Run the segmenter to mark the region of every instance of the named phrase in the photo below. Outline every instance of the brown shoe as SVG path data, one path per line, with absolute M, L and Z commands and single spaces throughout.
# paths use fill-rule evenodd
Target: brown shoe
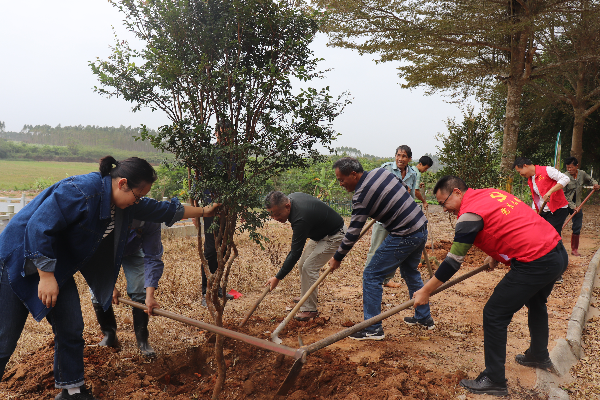
M 303 311 L 298 313 L 297 313 L 294 318 L 295 319 L 299 321 L 307 321 L 314 318 L 318 316 L 318 311 Z

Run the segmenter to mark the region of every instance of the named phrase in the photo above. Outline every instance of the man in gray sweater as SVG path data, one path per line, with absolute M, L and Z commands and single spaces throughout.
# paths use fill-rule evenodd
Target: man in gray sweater
M 278 273 L 266 282 L 272 291 L 277 285 L 293 268 L 297 261 L 301 279 L 301 291 L 302 297 L 318 278 L 320 269 L 333 255 L 341 243 L 346 231 L 342 217 L 324 202 L 310 195 L 303 193 L 293 193 L 288 196 L 278 191 L 273 191 L 266 196 L 265 206 L 272 218 L 282 223 L 290 222 L 293 233 L 290 251 Z M 299 312 L 294 318 L 301 321 L 310 320 L 318 315 L 318 294 L 316 289 L 301 307 Z M 305 248 L 306 239 L 310 240 Z

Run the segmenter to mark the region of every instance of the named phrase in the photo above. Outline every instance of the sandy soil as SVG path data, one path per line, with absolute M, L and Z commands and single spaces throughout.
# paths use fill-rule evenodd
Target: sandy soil
M 457 385 L 463 377 L 475 378 L 484 367 L 483 352 L 482 309 L 496 284 L 505 275 L 505 268 L 484 272 L 432 298 L 431 307 L 437 329 L 430 331 L 404 325 L 402 318 L 413 314 L 410 308 L 384 321 L 386 340 L 379 342 L 357 342 L 346 338 L 310 356 L 288 398 L 293 399 L 438 399 L 483 399 L 492 397 L 471 395 Z M 99 399 L 209 399 L 214 381 L 212 349 L 215 335 L 162 317 L 152 318 L 150 323 L 151 341 L 159 356 L 153 360 L 145 360 L 138 355 L 133 334 L 130 308 L 120 305 L 116 307 L 121 346 L 118 351 L 95 346 L 101 337 L 84 281 L 78 277 L 86 327 L 84 333 L 85 341 L 86 381 Z M 291 230 L 288 226 L 270 221 L 262 232 L 272 240 L 262 249 L 243 234 L 237 240 L 240 255 L 234 265 L 228 287 L 242 293 L 243 297 L 227 303 L 225 326 L 265 340 L 285 317 L 292 298 L 299 294 L 299 278 L 295 269 L 263 302 L 243 328 L 236 328 L 239 322 L 262 291 L 264 282 L 277 271 L 289 249 Z M 298 335 L 307 345 L 363 320 L 361 275 L 369 242 L 368 233 L 355 247 L 342 264 L 342 268 L 326 279 L 320 289 L 320 317 L 308 322 L 292 321 L 280 335 L 286 346 L 298 347 Z M 53 342 L 51 330 L 47 322 L 37 323 L 30 318 L 0 386 L 0 399 L 53 399 L 58 392 L 54 387 L 52 372 Z M 287 375 L 293 360 L 237 341 L 226 339 L 227 378 L 221 399 L 260 399 L 272 397 Z M 165 240 L 165 273 L 156 296 L 164 309 L 206 322 L 211 321 L 208 311 L 200 306 L 200 272 L 195 238 Z M 589 261 L 600 244 L 600 205 L 585 208 L 584 228 L 580 248 L 583 257 L 570 257 L 564 284 L 555 288 L 548 302 L 550 318 L 550 348 L 556 339 L 565 337 L 568 320 Z M 535 390 L 535 370 L 517 365 L 513 358 L 528 347 L 527 313 L 525 308 L 516 314 L 509 328 L 506 369 L 511 399 L 543 399 Z M 433 250 L 429 248 L 429 259 L 442 261 L 450 245 L 453 221 L 432 206 L 429 216 Z M 598 387 L 582 370 L 572 372 L 579 379 L 567 389 L 572 393 L 593 393 Z M 395 289 L 385 288 L 382 309 L 386 310 L 408 299 L 406 286 Z M 474 248 L 458 274 L 474 269 L 483 263 L 486 255 Z M 570 232 L 568 226 L 564 231 L 565 247 L 570 248 Z M 117 286 L 124 291 L 125 283 L 122 277 Z M 423 277 L 427 280 L 427 270 L 422 268 Z

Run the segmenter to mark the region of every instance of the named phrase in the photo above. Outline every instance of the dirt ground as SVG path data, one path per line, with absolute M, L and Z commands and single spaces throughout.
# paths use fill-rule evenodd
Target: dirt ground
M 493 397 L 470 395 L 457 384 L 464 377 L 475 378 L 484 368 L 483 353 L 482 309 L 496 284 L 506 272 L 505 268 L 483 272 L 433 297 L 430 305 L 437 328 L 431 331 L 405 325 L 402 318 L 413 314 L 409 308 L 383 322 L 386 338 L 379 342 L 344 339 L 309 356 L 287 399 L 484 399 Z M 214 383 L 213 334 L 163 317 L 152 317 L 150 324 L 150 341 L 159 355 L 156 359 L 146 360 L 139 356 L 135 347 L 130 308 L 120 305 L 115 307 L 119 328 L 120 350 L 95 347 L 101 337 L 84 280 L 79 275 L 78 282 L 86 327 L 84 333 L 85 341 L 86 382 L 99 399 L 209 399 Z M 233 267 L 228 287 L 242 293 L 243 297 L 227 302 L 225 321 L 228 328 L 268 340 L 271 333 L 286 316 L 292 297 L 299 295 L 299 281 L 296 269 L 267 296 L 245 326 L 241 329 L 236 326 L 262 291 L 265 281 L 277 272 L 289 249 L 291 230 L 287 224 L 268 222 L 263 232 L 271 240 L 263 250 L 244 235 L 236 238 L 240 254 Z M 292 321 L 280 335 L 285 345 L 298 348 L 298 336 L 307 345 L 363 320 L 361 279 L 370 237 L 368 233 L 344 260 L 341 268 L 325 280 L 319 291 L 319 318 L 306 322 Z M 37 323 L 30 318 L 0 386 L 0 399 L 53 399 L 57 392 L 52 377 L 53 337 L 48 322 Z M 226 339 L 227 377 L 221 399 L 260 399 L 273 397 L 292 365 L 293 360 L 231 339 Z M 209 312 L 200 306 L 200 272 L 195 238 L 165 239 L 165 272 L 156 295 L 163 309 L 210 323 Z M 568 319 L 578 296 L 587 265 L 600 245 L 600 206 L 586 206 L 580 249 L 583 257 L 570 257 L 563 285 L 555 288 L 548 302 L 550 321 L 550 349 L 556 339 L 565 338 Z M 513 358 L 528 347 L 527 313 L 525 308 L 516 314 L 509 328 L 506 369 L 511 399 L 540 399 L 545 398 L 535 391 L 536 370 L 517 365 Z M 430 239 L 428 248 L 429 259 L 439 262 L 444 258 L 453 235 L 452 220 L 437 207 L 430 207 Z M 565 390 L 582 399 L 599 388 L 589 373 L 595 366 L 593 354 L 571 371 L 578 379 Z M 408 300 L 406 286 L 394 289 L 384 288 L 382 311 Z M 481 265 L 486 255 L 473 248 L 457 276 Z M 570 229 L 569 225 L 564 231 L 565 246 L 570 249 Z M 584 346 L 593 351 L 599 347 L 592 339 Z M 587 327 L 587 335 L 597 335 L 600 329 Z M 125 283 L 122 276 L 117 286 L 124 291 Z M 422 268 L 423 279 L 428 279 L 427 270 Z M 403 282 L 398 275 L 394 281 Z

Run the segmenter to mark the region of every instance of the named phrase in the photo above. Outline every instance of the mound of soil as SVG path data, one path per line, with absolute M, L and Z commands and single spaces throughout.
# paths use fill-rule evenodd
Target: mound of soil
M 458 381 L 467 375 L 463 372 L 450 373 L 402 363 L 399 359 L 399 354 L 393 343 L 375 343 L 383 352 L 375 362 L 366 357 L 357 362 L 351 361 L 352 352 L 324 350 L 314 353 L 309 357 L 288 397 L 292 399 L 406 399 L 454 398 Z M 139 356 L 125 358 L 116 350 L 104 347 L 90 346 L 85 347 L 86 382 L 98 399 L 176 399 L 209 398 L 213 390 L 214 380 L 211 335 L 204 346 L 193 347 L 148 361 Z M 273 396 L 286 377 L 293 363 L 292 359 L 271 352 L 258 349 L 242 342 L 226 339 L 225 344 L 226 364 L 228 368 L 227 381 L 221 399 L 261 399 Z M 52 376 L 53 342 L 50 341 L 31 355 L 27 364 L 19 364 L 6 373 L 3 386 L 20 399 L 53 399 L 56 392 Z M 308 322 L 296 324 L 294 329 L 305 332 L 328 323 L 322 318 Z

